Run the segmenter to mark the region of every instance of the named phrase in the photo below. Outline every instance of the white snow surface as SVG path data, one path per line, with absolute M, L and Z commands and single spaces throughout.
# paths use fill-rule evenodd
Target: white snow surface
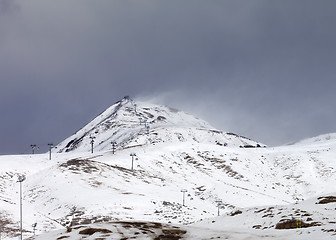
M 299 145 L 321 145 L 330 144 L 330 142 L 336 142 L 336 133 L 329 133 L 327 134 L 323 134 L 315 137 L 302 140 L 295 143 L 292 144 Z
M 191 115 L 176 109 L 144 102 L 135 102 L 132 100 L 124 98 L 110 107 L 74 134 L 56 146 L 54 152 L 68 152 L 72 151 L 81 152 L 91 152 L 91 137 L 94 138 L 94 151 L 102 151 L 111 150 L 111 142 L 116 142 L 119 148 L 137 145 L 143 145 L 149 143 L 153 144 L 161 142 L 183 142 L 214 143 L 219 145 L 238 146 L 249 146 L 265 145 L 237 135 L 216 130 L 208 123 Z
M 147 103 L 136 103 L 136 113 L 134 109 L 134 101 L 123 99 L 100 115 L 78 132 L 61 143 L 54 149 L 51 161 L 48 154 L 0 156 L 0 219 L 2 231 L 2 239 L 17 239 L 19 226 L 19 184 L 16 177 L 23 173 L 27 179 L 22 183 L 23 195 L 23 219 L 24 239 L 33 239 L 33 223 L 37 222 L 36 239 L 118 239 L 127 238 L 152 239 L 176 228 L 184 239 L 331 239 L 336 238 L 335 216 L 336 200 L 323 204 L 317 204 L 323 197 L 336 198 L 335 188 L 336 184 L 336 142 L 322 137 L 318 144 L 303 143 L 266 149 L 263 144 L 241 137 L 214 129 L 207 123 L 183 112 Z M 274 228 L 279 223 L 293 218 L 313 226 L 280 230 Z M 139 123 L 139 116 L 148 118 L 149 135 Z M 79 233 L 87 228 L 106 229 L 90 235 Z M 90 153 L 89 135 L 95 136 L 94 153 Z M 216 200 L 222 200 L 223 204 L 220 208 L 220 217 L 217 216 Z M 118 145 L 114 155 L 111 149 L 110 141 L 116 141 Z M 72 145 L 67 143 L 75 139 L 83 139 Z M 186 190 L 184 207 L 182 189 Z M 133 164 L 133 172 L 131 153 L 135 153 Z M 246 148 L 240 146 L 258 146 L 262 147 Z M 67 226 L 72 228 L 71 232 L 66 231 Z

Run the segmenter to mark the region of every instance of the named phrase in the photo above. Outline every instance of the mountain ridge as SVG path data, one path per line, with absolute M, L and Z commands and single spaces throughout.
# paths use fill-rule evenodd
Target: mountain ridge
M 332 141 L 336 141 L 336 133 L 325 133 L 327 134 L 323 134 L 316 136 L 312 137 L 303 139 L 293 143 L 287 145 L 302 145 L 323 144 L 327 144 Z

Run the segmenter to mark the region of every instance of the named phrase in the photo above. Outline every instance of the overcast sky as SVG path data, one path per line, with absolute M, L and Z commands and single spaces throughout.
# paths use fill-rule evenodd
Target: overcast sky
M 31 153 L 30 143 L 41 145 L 41 151 L 46 151 L 48 142 L 58 143 L 76 131 L 105 109 L 126 95 L 137 99 L 154 99 L 158 103 L 181 109 L 204 119 L 218 129 L 238 133 L 271 146 L 278 145 L 325 133 L 336 132 L 336 93 L 336 0 L 283 0 L 279 1 L 261 0 L 132 0 L 98 0 L 0 0 L 0 154 Z

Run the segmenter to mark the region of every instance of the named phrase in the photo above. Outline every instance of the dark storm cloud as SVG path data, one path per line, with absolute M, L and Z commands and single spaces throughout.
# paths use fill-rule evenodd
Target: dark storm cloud
M 0 0 L 0 74 L 1 144 L 0 153 L 27 152 L 31 143 L 45 144 L 49 141 L 59 142 L 82 126 L 97 114 L 126 94 L 135 97 L 160 97 L 158 101 L 199 115 L 218 128 L 239 133 L 269 144 L 279 144 L 322 133 L 336 131 L 333 123 L 335 99 L 334 94 L 335 89 L 336 37 L 334 29 L 336 18 L 334 14 L 335 1 L 271 1 L 263 0 L 249 1 L 245 0 L 219 1 L 73 1 L 45 1 L 39 0 L 15 2 Z

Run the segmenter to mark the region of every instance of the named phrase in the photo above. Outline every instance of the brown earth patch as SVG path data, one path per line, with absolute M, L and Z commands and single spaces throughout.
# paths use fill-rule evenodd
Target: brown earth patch
M 307 223 L 298 219 L 294 219 L 295 218 L 291 219 L 286 219 L 280 220 L 280 222 L 276 224 L 275 229 L 291 229 L 302 228 L 306 228 L 316 226 L 321 226 L 321 223 L 317 222 Z
M 334 202 L 336 202 L 336 196 L 327 196 L 325 197 L 319 197 L 318 199 L 319 201 L 315 204 L 326 204 Z
M 113 232 L 107 229 L 95 228 L 87 228 L 85 229 L 84 229 L 80 231 L 79 230 L 79 234 L 86 235 L 92 235 L 97 232 L 102 233 L 111 233 Z

